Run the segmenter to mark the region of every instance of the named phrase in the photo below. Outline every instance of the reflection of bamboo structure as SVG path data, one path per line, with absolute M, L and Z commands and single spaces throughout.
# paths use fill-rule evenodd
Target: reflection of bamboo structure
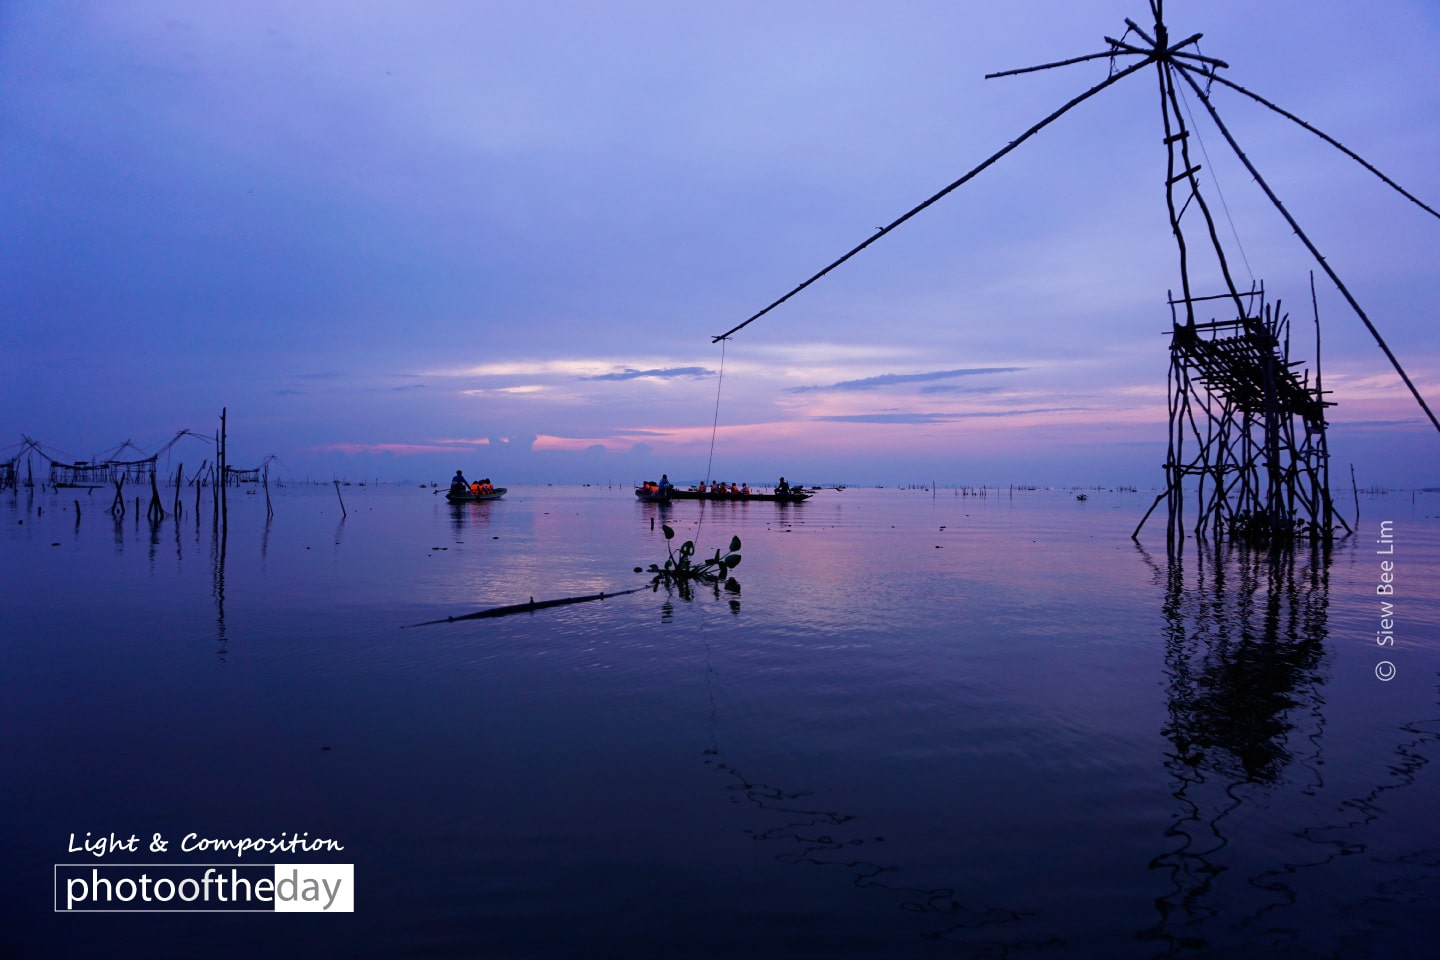
M 1167 742 L 1165 766 L 1176 805 L 1174 821 L 1165 832 L 1167 848 L 1151 862 L 1151 869 L 1164 877 L 1170 889 L 1154 901 L 1160 916 L 1155 926 L 1138 933 L 1141 940 L 1168 943 L 1175 953 L 1212 935 L 1219 896 L 1215 881 L 1235 863 L 1229 825 L 1235 812 L 1265 790 L 1315 789 L 1322 758 L 1330 594 L 1329 587 L 1330 548 L 1323 542 L 1278 557 L 1268 551 L 1226 546 L 1214 551 L 1201 542 L 1190 565 L 1176 552 L 1157 564 L 1146 559 L 1165 588 L 1165 686 L 1168 717 L 1161 731 Z

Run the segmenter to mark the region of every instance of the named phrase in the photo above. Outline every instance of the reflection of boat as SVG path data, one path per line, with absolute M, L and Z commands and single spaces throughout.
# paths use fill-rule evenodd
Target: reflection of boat
M 708 491 L 702 493 L 697 490 L 682 490 L 673 487 L 661 489 L 637 487 L 634 494 L 643 502 L 666 502 L 676 500 L 753 501 L 763 501 L 797 503 L 808 499 L 814 494 L 796 487 L 784 492 L 760 493 L 761 492 L 739 493 Z
M 473 495 L 469 490 L 448 492 L 446 498 L 449 503 L 466 503 L 498 500 L 507 492 L 507 488 L 495 488 L 491 491 Z

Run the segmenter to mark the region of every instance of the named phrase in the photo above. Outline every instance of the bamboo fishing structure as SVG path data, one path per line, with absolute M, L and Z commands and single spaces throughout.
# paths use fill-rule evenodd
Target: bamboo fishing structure
M 1358 301 L 1244 152 L 1209 97 L 1215 84 L 1242 94 L 1334 146 L 1429 215 L 1440 215 L 1333 137 L 1220 74 L 1230 64 L 1199 52 L 1200 32 L 1172 42 L 1163 15 L 1163 0 L 1148 0 L 1155 26 L 1148 32 L 1130 19 L 1122 38 L 1105 37 L 1108 49 L 1041 65 L 988 74 L 987 80 L 1104 59 L 1111 63 L 1108 77 L 1063 105 L 956 180 L 877 231 L 774 301 L 712 340 L 723 344 L 739 332 L 970 180 L 1076 106 L 1123 79 L 1154 65 L 1157 79 L 1167 165 L 1165 195 L 1169 224 L 1177 245 L 1180 291 L 1170 293 L 1169 440 L 1164 470 L 1166 486 L 1134 530 L 1134 539 L 1161 503 L 1167 503 L 1167 542 L 1173 549 L 1188 536 L 1206 540 L 1239 540 L 1283 549 L 1298 539 L 1326 542 L 1354 530 L 1335 509 L 1331 496 L 1326 410 L 1335 405 L 1321 385 L 1319 305 L 1315 306 L 1314 375 L 1291 355 L 1291 328 L 1279 300 L 1267 302 L 1263 284 L 1239 285 L 1234 279 L 1216 220 L 1199 184 L 1202 167 L 1190 153 L 1194 126 L 1186 121 L 1188 97 L 1197 99 L 1230 149 L 1370 334 L 1438 433 L 1440 422 Z M 1194 280 L 1205 258 L 1211 291 L 1198 293 Z M 1194 500 L 1194 519 L 1187 519 L 1186 502 Z M 1311 300 L 1316 303 L 1312 273 Z
M 223 538 L 228 528 L 227 486 L 253 482 L 265 484 L 267 518 L 274 516 L 268 490 L 269 463 L 277 458 L 271 454 L 255 469 L 238 469 L 228 464 L 228 408 L 222 408 L 219 428 L 212 437 L 182 429 L 156 452 L 148 456 L 129 439 L 106 453 L 89 460 L 62 459 L 58 451 L 50 450 L 36 440 L 23 435 L 18 454 L 0 463 L 0 489 L 18 486 L 19 461 L 25 459 L 28 476 L 32 453 L 49 466 L 48 482 L 53 489 L 72 488 L 92 490 L 112 486 L 115 492 L 107 510 L 117 521 L 127 515 L 125 485 L 149 483 L 150 495 L 145 515 L 152 524 L 160 524 L 168 516 L 160 492 L 159 460 L 183 437 L 195 437 L 215 444 L 216 462 L 205 460 L 188 482 L 195 487 L 195 511 L 197 527 L 200 522 L 202 487 L 210 486 L 214 505 L 212 518 L 217 534 Z M 178 521 L 182 513 L 182 493 L 187 480 L 182 462 L 176 468 L 173 482 L 175 489 L 170 513 Z M 140 515 L 142 497 L 137 495 L 134 499 L 137 523 Z M 119 458 L 127 450 L 134 450 L 129 460 Z M 75 504 L 77 525 L 80 517 L 79 500 Z
M 1299 362 L 1290 360 L 1290 326 L 1279 304 L 1266 304 L 1263 286 L 1241 295 L 1242 312 L 1232 319 L 1197 321 L 1193 311 L 1202 302 L 1231 302 L 1230 296 L 1172 299 L 1171 362 L 1168 382 L 1169 444 L 1165 465 L 1166 487 L 1136 527 L 1135 538 L 1159 502 L 1168 502 L 1167 543 L 1174 545 L 1186 537 L 1186 492 L 1194 495 L 1195 517 L 1191 533 L 1208 540 L 1241 540 L 1255 545 L 1284 546 L 1297 539 L 1330 540 L 1337 531 L 1354 532 L 1334 508 L 1329 489 L 1329 454 L 1326 433 L 1326 409 L 1334 404 L 1324 398 L 1318 361 L 1318 317 L 1315 381 L 1311 384 L 1308 370 L 1296 375 Z

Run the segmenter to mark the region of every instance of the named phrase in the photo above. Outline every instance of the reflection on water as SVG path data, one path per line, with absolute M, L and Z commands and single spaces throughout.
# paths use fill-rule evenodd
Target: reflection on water
M 457 533 L 463 533 L 468 527 L 483 528 L 489 525 L 491 519 L 490 514 L 492 507 L 498 501 L 483 501 L 467 503 L 451 503 L 447 502 L 453 531 Z
M 1299 875 L 1366 851 L 1365 830 L 1385 815 L 1384 796 L 1414 784 L 1440 731 L 1437 720 L 1406 724 L 1383 779 L 1359 794 L 1332 801 L 1326 778 L 1326 688 L 1333 654 L 1328 620 L 1332 558 L 1329 547 L 1317 544 L 1309 553 L 1273 554 L 1229 546 L 1213 552 L 1201 544 L 1189 561 L 1172 555 L 1162 567 L 1146 556 L 1156 579 L 1164 581 L 1165 666 L 1168 719 L 1161 731 L 1171 745 L 1164 764 L 1178 809 L 1166 833 L 1167 847 L 1149 866 L 1168 879 L 1168 889 L 1154 900 L 1159 921 L 1139 934 L 1141 941 L 1162 943 L 1162 956 L 1208 955 L 1229 937 L 1253 938 L 1303 952 L 1306 934 L 1315 928 L 1315 891 L 1296 881 Z M 1284 856 L 1262 855 L 1246 872 L 1244 906 L 1219 885 L 1238 864 L 1256 860 L 1245 846 L 1255 814 L 1292 792 L 1321 803 L 1297 805 L 1291 835 L 1313 851 L 1288 850 Z M 1386 869 L 1377 880 L 1371 903 L 1418 904 L 1421 890 L 1435 891 L 1440 860 L 1432 846 L 1421 845 L 1397 859 L 1415 871 Z M 1311 807 L 1331 812 L 1311 819 Z
M 210 554 L 212 591 L 216 609 L 217 657 L 222 663 L 227 657 L 229 638 L 226 631 L 225 608 L 225 567 L 228 549 L 228 523 L 223 523 L 217 516 L 212 525 L 211 550 Z
M 856 816 L 818 806 L 811 791 L 793 791 L 748 779 L 718 748 L 707 749 L 705 763 L 727 776 L 732 803 L 744 802 L 763 812 L 775 825 L 767 828 L 745 830 L 754 841 L 783 848 L 773 856 L 780 863 L 834 869 L 849 874 L 855 887 L 875 890 L 896 901 L 899 909 L 908 914 L 926 914 L 921 938 L 932 940 L 958 939 L 972 947 L 987 945 L 1010 951 L 1037 944 L 1034 940 L 998 938 L 990 935 L 977 939 L 974 932 L 1021 921 L 1025 914 L 1011 910 L 972 906 L 971 896 L 950 887 L 923 888 L 905 883 L 901 866 L 884 862 L 884 835 L 866 835 L 855 822 Z
M 1397 729 L 1404 738 L 1390 749 L 1385 777 L 1358 795 L 1349 795 L 1335 805 L 1330 815 L 1300 827 L 1293 835 L 1304 844 L 1304 852 L 1250 878 L 1251 886 L 1266 893 L 1269 901 L 1238 923 L 1238 929 L 1269 933 L 1279 929 L 1295 940 L 1300 930 L 1285 925 L 1299 922 L 1293 914 L 1309 891 L 1310 876 L 1339 865 L 1343 859 L 1364 855 L 1368 851 L 1367 833 L 1387 815 L 1391 800 L 1403 807 L 1404 799 L 1396 794 L 1420 783 L 1422 771 L 1429 765 L 1440 737 L 1440 712 L 1426 720 L 1405 723 Z M 1355 886 L 1362 890 L 1371 929 L 1351 940 L 1352 955 L 1407 955 L 1384 944 L 1407 938 L 1419 950 L 1431 943 L 1430 914 L 1440 897 L 1440 850 L 1433 832 L 1416 834 L 1401 841 L 1399 851 L 1386 857 L 1386 870 Z M 1436 704 L 1440 711 L 1440 688 L 1436 690 Z
M 1246 784 L 1275 786 L 1300 750 L 1310 776 L 1319 777 L 1324 730 L 1323 697 L 1330 555 L 1321 545 L 1306 557 L 1223 546 L 1218 554 L 1201 543 L 1193 553 L 1189 579 L 1183 556 L 1171 554 L 1162 569 L 1146 555 L 1155 576 L 1164 582 L 1165 664 L 1168 721 L 1161 732 L 1173 745 L 1164 762 L 1180 812 L 1165 834 L 1175 846 L 1152 861 L 1151 869 L 1167 875 L 1172 888 L 1155 901 L 1161 920 L 1141 938 L 1164 941 L 1171 953 L 1207 948 L 1202 929 L 1218 912 L 1208 901 L 1214 879 L 1224 870 L 1214 860 L 1228 844 L 1224 822 L 1246 799 L 1236 788 Z
M 1329 553 L 1319 546 L 1309 556 L 1276 556 L 1235 548 L 1218 558 L 1202 545 L 1192 561 L 1195 582 L 1187 585 L 1183 560 L 1177 556 L 1167 561 L 1165 599 L 1167 696 L 1170 719 L 1164 733 L 1174 746 L 1177 768 L 1211 774 L 1235 782 L 1276 783 L 1293 757 L 1292 732 L 1304 717 L 1319 722 L 1329 598 Z M 1319 730 L 1308 743 L 1318 749 Z
M 961 892 L 955 887 L 927 887 L 906 883 L 904 868 L 884 857 L 885 836 L 863 830 L 856 815 L 824 807 L 813 790 L 793 790 L 751 779 L 727 755 L 720 742 L 720 707 L 715 689 L 710 639 L 706 638 L 703 617 L 701 627 L 710 745 L 703 750 L 704 763 L 725 777 L 724 788 L 732 804 L 743 804 L 760 813 L 769 826 L 743 828 L 752 841 L 777 850 L 771 856 L 780 864 L 821 868 L 848 875 L 856 888 L 873 891 L 920 925 L 919 936 L 925 940 L 958 942 L 977 952 L 966 956 L 1004 956 L 1020 950 L 1059 943 L 1054 937 L 1044 942 L 1026 938 L 1022 930 L 1003 937 L 1005 925 L 1019 923 L 1026 915 L 1013 910 L 975 905 L 982 898 L 977 890 Z M 672 604 L 666 601 L 666 619 L 673 618 Z
M 315 955 L 571 956 L 636 945 L 630 955 L 943 957 L 1236 956 L 1402 956 L 1421 904 L 1440 897 L 1440 854 L 1433 839 L 1436 635 L 1440 526 L 1419 510 L 1398 525 L 1407 586 L 1400 680 L 1382 687 L 1373 675 L 1374 562 L 1353 544 L 1279 559 L 1232 550 L 1156 560 L 1127 538 L 1147 498 L 1028 494 L 1011 500 L 850 491 L 796 506 L 735 503 L 640 504 L 626 491 L 515 490 L 502 502 L 450 505 L 426 491 L 353 488 L 346 520 L 330 487 L 285 489 L 275 520 L 253 496 L 232 505 L 228 530 L 197 514 L 174 526 L 175 568 L 156 563 L 156 528 L 115 522 L 100 505 L 72 519 L 69 497 L 0 496 L 0 575 L 9 632 L 0 647 L 0 718 L 7 768 L 26 788 L 0 798 L 0 816 L 19 826 L 0 845 L 22 869 L 0 877 L 0 916 L 15 917 L 32 955 L 100 956 L 111 931 L 38 910 L 31 876 L 45 876 L 68 831 L 121 826 L 242 833 L 292 828 L 344 835 L 365 873 L 367 907 L 348 928 L 324 927 Z M 741 592 L 713 584 L 403 632 L 402 626 L 468 610 L 644 586 L 634 568 L 665 559 L 664 521 L 705 549 L 742 537 Z M 177 955 L 254 956 L 270 943 L 266 927 L 132 925 Z

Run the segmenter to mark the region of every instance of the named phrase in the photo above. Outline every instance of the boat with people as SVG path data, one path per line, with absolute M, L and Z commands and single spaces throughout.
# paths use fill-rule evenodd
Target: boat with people
M 446 495 L 447 501 L 451 503 L 462 503 L 491 501 L 501 499 L 508 489 L 494 486 L 489 478 L 471 482 L 466 480 L 461 470 L 457 470 Z
M 666 503 L 670 502 L 673 488 L 661 488 L 649 480 L 634 489 L 635 496 L 642 502 L 661 503 Z
M 661 503 L 679 500 L 750 501 L 793 503 L 803 502 L 813 496 L 814 492 L 797 485 L 788 485 L 784 480 L 771 491 L 752 490 L 749 486 L 723 483 L 703 483 L 687 489 L 681 489 L 670 484 L 663 476 L 661 482 L 647 481 L 635 488 L 635 495 L 640 501 Z
M 448 491 L 446 497 L 447 501 L 451 503 L 460 503 L 490 501 L 502 499 L 508 488 L 498 487 L 478 494 L 468 491 Z
M 726 491 L 674 490 L 671 494 L 671 499 L 685 499 L 731 501 L 763 501 L 797 503 L 807 500 L 813 496 L 813 492 L 794 487 L 784 492 L 737 491 Z

